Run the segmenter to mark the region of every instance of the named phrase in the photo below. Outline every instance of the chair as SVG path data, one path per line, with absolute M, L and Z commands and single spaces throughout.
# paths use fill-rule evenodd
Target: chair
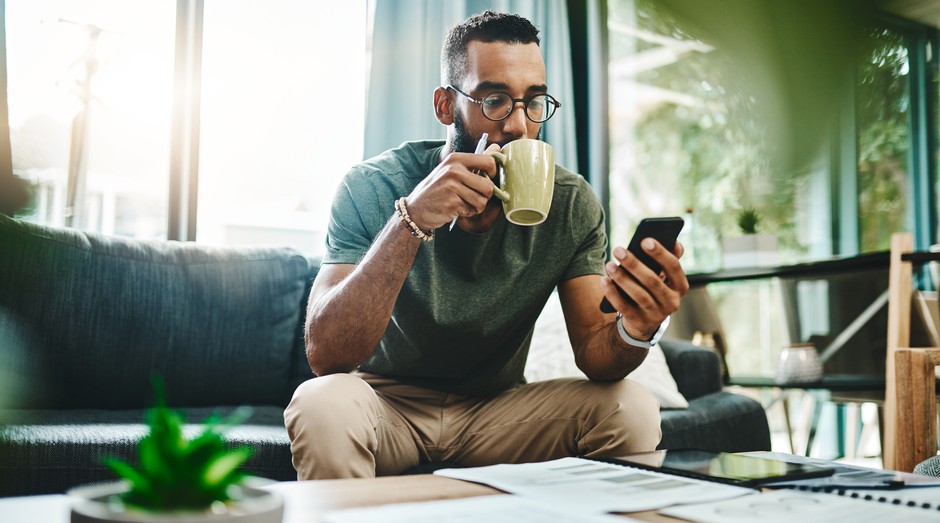
M 915 257 L 911 255 L 913 242 L 911 233 L 896 233 L 891 236 L 886 367 L 886 393 L 884 411 L 884 435 L 883 462 L 884 468 L 909 472 L 913 471 L 914 466 L 937 454 L 936 366 L 940 365 L 940 350 L 935 339 L 932 347 L 918 348 L 910 347 L 911 310 L 913 287 L 913 265 Z M 933 256 L 922 259 L 940 259 L 934 252 Z

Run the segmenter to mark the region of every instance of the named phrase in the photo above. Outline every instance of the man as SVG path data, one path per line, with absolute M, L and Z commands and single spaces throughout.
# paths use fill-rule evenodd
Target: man
M 306 327 L 308 361 L 318 377 L 301 384 L 284 414 L 299 480 L 399 474 L 418 464 L 445 461 L 467 466 L 547 460 L 569 455 L 611 455 L 654 449 L 661 437 L 658 404 L 644 388 L 625 377 L 644 360 L 650 344 L 689 287 L 677 256 L 650 239 L 643 246 L 665 269 L 656 275 L 619 246 L 613 252 L 618 262 L 607 262 L 602 208 L 584 179 L 557 166 L 553 202 L 546 222 L 528 228 L 508 223 L 493 191 L 497 165 L 489 155 L 472 153 L 479 138 L 487 132 L 491 151 L 516 139 L 538 137 L 541 125 L 559 104 L 548 93 L 537 28 L 516 15 L 483 12 L 450 29 L 442 53 L 442 86 L 433 91 L 436 116 L 448 129 L 447 141 L 409 142 L 355 167 L 345 178 L 334 201 L 327 240 L 328 251 L 310 295 Z M 589 379 L 569 379 L 523 384 L 523 371 L 534 324 L 550 293 L 557 287 L 578 366 Z M 598 307 L 605 295 L 622 315 L 604 314 Z M 618 286 L 633 299 L 620 296 Z

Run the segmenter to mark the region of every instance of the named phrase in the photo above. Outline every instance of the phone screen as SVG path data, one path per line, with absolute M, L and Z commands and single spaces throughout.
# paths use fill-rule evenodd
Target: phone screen
M 654 217 L 641 220 L 627 248 L 632 254 L 653 271 L 658 273 L 662 270 L 662 266 L 643 250 L 640 243 L 643 239 L 650 237 L 655 239 L 668 250 L 673 251 L 679 233 L 684 225 L 684 220 L 680 217 Z M 605 297 L 601 303 L 601 310 L 606 313 L 617 312 Z M 632 301 L 624 292 L 620 290 L 622 296 L 628 301 Z

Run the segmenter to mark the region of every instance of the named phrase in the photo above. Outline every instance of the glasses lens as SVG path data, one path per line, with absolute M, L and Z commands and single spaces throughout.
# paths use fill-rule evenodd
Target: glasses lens
M 500 120 L 506 117 L 511 112 L 513 105 L 512 97 L 505 93 L 494 93 L 483 99 L 482 107 L 484 115 L 491 120 Z
M 555 110 L 556 106 L 553 99 L 548 95 L 538 95 L 530 99 L 526 107 L 526 110 L 528 118 L 535 122 L 543 122 L 551 118 Z

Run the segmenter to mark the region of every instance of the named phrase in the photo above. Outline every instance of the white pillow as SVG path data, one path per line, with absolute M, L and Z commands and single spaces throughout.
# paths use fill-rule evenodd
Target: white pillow
M 551 296 L 537 321 L 525 370 L 525 379 L 530 382 L 556 378 L 576 376 L 583 377 L 583 373 L 576 367 L 573 354 L 567 334 L 564 318 L 557 292 Z M 663 352 L 659 346 L 653 346 L 643 363 L 627 377 L 645 386 L 660 403 L 661 408 L 688 408 L 688 402 L 678 390 L 676 383 L 669 370 Z

